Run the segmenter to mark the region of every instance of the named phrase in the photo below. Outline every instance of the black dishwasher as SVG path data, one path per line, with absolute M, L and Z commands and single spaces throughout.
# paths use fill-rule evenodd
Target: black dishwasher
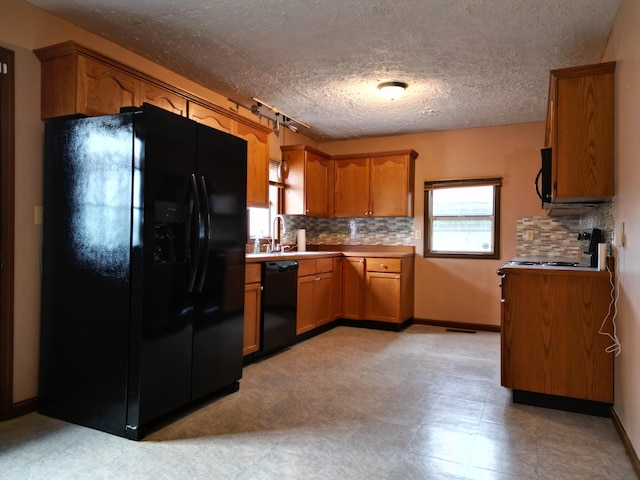
M 263 291 L 262 295 L 263 315 L 261 325 L 261 347 L 260 352 L 265 355 L 275 352 L 294 343 L 296 336 L 297 290 L 297 280 L 298 262 L 293 260 L 283 260 L 263 262 Z

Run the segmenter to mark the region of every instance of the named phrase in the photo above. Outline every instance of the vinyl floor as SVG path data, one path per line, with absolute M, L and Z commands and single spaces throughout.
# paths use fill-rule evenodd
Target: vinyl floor
M 245 368 L 239 391 L 209 404 L 136 442 L 32 413 L 0 424 L 0 479 L 48 479 L 171 480 L 180 479 L 260 480 L 493 479 L 633 479 L 637 478 L 610 419 L 511 403 L 511 392 L 499 385 L 499 333 L 454 333 L 438 327 L 414 325 L 400 333 L 340 326 Z

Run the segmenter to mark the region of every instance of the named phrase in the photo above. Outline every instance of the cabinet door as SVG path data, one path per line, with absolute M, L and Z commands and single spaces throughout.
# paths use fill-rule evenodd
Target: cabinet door
M 298 278 L 297 308 L 296 329 L 296 334 L 298 335 L 304 333 L 313 329 L 314 325 L 314 300 L 316 279 L 316 275 L 309 275 Z
M 329 177 L 329 160 L 318 155 L 312 152 L 306 152 L 304 180 L 306 210 L 305 214 L 312 216 L 329 216 L 329 211 L 328 187 Z
M 367 272 L 366 279 L 365 318 L 369 320 L 399 323 L 400 315 L 400 275 L 374 272 Z
M 261 300 L 261 283 L 245 284 L 244 319 L 243 356 L 258 351 L 260 344 L 260 322 Z
M 410 181 L 409 159 L 407 155 L 376 156 L 371 159 L 370 176 L 370 203 L 373 216 L 412 216 L 412 198 L 409 191 Z
M 604 350 L 611 344 L 608 338 L 598 333 L 601 323 L 607 315 L 610 289 L 607 276 L 580 276 L 559 274 L 549 275 L 527 274 L 509 274 L 503 279 L 504 307 L 503 315 L 504 339 L 502 347 L 503 363 L 502 381 L 505 386 L 520 390 L 609 403 L 613 402 L 613 355 Z
M 217 112 L 214 110 L 193 102 L 189 102 L 188 107 L 188 118 L 197 122 L 227 133 L 233 133 L 234 120 Z
M 162 87 L 145 82 L 141 82 L 141 103 L 149 103 L 164 109 L 181 116 L 186 117 L 187 115 L 187 102 L 186 98 Z
M 343 258 L 337 257 L 332 260 L 334 260 L 334 265 L 332 275 L 332 295 L 331 299 L 332 307 L 332 319 L 336 320 L 342 317 L 342 282 Z
M 332 279 L 332 273 L 317 274 L 316 280 L 314 304 L 314 327 L 320 326 L 329 322 L 332 320 L 332 294 L 333 290 Z
M 365 262 L 364 258 L 354 257 L 345 257 L 343 261 L 342 292 L 342 317 L 346 319 L 351 319 L 360 320 L 364 318 L 364 282 Z
M 241 123 L 236 123 L 235 134 L 247 141 L 247 206 L 252 207 L 262 207 L 267 208 L 269 204 L 269 139 L 267 134 L 253 129 Z
M 80 83 L 77 93 L 77 101 L 79 112 L 91 116 L 119 113 L 122 107 L 140 106 L 141 102 L 140 90 L 141 86 L 140 80 L 121 71 L 104 64 L 85 57 L 78 57 L 78 72 Z
M 334 217 L 361 217 L 368 216 L 370 211 L 369 202 L 369 159 L 365 158 L 356 158 L 352 159 L 343 159 L 335 161 L 335 184 Z
M 564 199 L 584 199 L 613 196 L 613 167 L 614 79 L 613 74 L 606 75 L 602 74 L 560 79 L 557 85 L 557 154 L 552 165 L 555 176 L 552 185 L 554 202 Z

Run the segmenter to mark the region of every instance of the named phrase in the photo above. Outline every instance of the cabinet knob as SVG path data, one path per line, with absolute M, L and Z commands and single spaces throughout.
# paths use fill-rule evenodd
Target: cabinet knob
M 388 267 L 384 264 L 380 264 L 380 268 L 386 269 Z

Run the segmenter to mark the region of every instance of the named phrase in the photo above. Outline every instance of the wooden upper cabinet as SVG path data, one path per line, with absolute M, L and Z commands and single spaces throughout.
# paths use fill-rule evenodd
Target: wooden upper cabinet
M 615 61 L 600 64 L 556 70 L 551 70 L 545 140 L 545 145 L 552 148 L 552 202 L 584 202 L 602 200 L 614 196 L 614 89 Z
M 289 175 L 285 182 L 284 195 L 284 214 L 294 215 L 329 216 L 331 212 L 330 203 L 330 187 L 329 183 L 331 168 L 331 162 L 330 157 L 310 147 L 304 145 L 282 146 L 283 158 L 289 165 Z
M 391 155 L 383 155 L 371 158 L 370 177 L 370 194 L 371 216 L 413 216 L 414 168 L 414 160 L 416 155 L 409 153 L 405 154 Z
M 407 151 L 364 154 L 356 156 L 339 156 L 333 157 L 335 161 L 335 190 L 334 217 L 353 217 L 372 216 L 377 217 L 400 216 L 412 216 L 414 199 L 414 178 L 416 151 Z
M 119 113 L 121 107 L 140 105 L 140 80 L 132 76 L 108 63 L 102 62 L 82 53 L 84 49 L 77 50 L 71 42 L 34 51 L 41 61 L 41 117 L 45 119 L 76 114 L 91 116 Z
M 90 116 L 119 113 L 122 107 L 137 107 L 146 102 L 225 132 L 244 138 L 248 144 L 247 206 L 268 207 L 269 202 L 268 193 L 269 138 L 271 129 L 169 84 L 74 42 L 70 41 L 34 51 L 41 62 L 41 113 L 42 119 L 79 114 Z
M 236 121 L 233 133 L 247 141 L 247 207 L 269 207 L 269 155 L 270 151 L 269 140 L 269 130 L 265 129 L 260 129 Z
M 347 159 L 349 158 L 335 162 L 335 185 L 334 216 L 339 217 L 358 217 L 367 216 L 370 210 L 369 203 L 369 158 L 359 158 Z
M 188 118 L 217 130 L 223 131 L 227 133 L 233 133 L 234 125 L 234 121 L 229 117 L 222 114 L 217 110 L 195 102 L 189 102 L 188 109 Z
M 146 82 L 141 82 L 141 103 L 149 103 L 181 116 L 186 117 L 187 115 L 187 99 L 163 87 Z
M 81 113 L 91 116 L 120 113 L 120 108 L 140 105 L 140 96 L 141 82 L 137 79 L 112 67 L 85 57 L 78 57 L 78 79 L 79 85 L 77 99 L 77 106 Z

